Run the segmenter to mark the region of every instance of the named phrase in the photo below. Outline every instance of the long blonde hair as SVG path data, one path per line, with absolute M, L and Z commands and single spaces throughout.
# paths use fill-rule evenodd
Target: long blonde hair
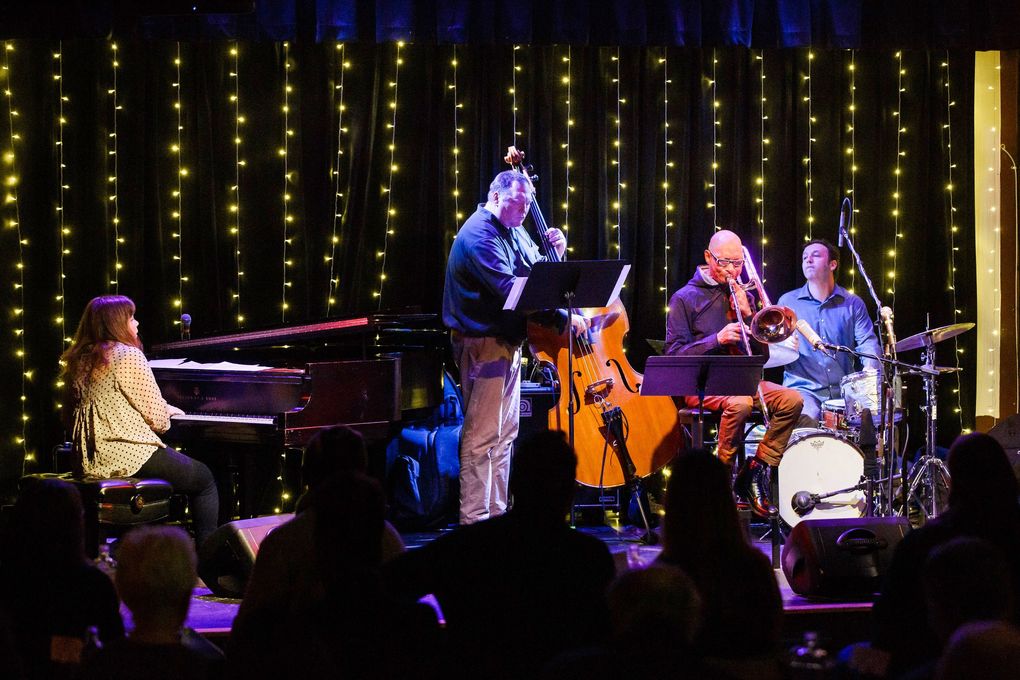
M 86 384 L 95 368 L 107 365 L 109 361 L 108 353 L 115 343 L 121 343 L 142 349 L 142 344 L 135 334 L 131 333 L 130 321 L 136 310 L 134 302 L 129 297 L 118 295 L 108 295 L 94 298 L 89 302 L 84 311 L 71 344 L 61 357 L 62 368 L 61 375 L 67 387 L 71 388 L 75 380 L 80 379 Z

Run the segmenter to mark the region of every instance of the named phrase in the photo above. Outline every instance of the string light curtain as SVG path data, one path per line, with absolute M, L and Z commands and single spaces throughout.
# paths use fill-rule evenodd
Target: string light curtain
M 803 51 L 717 49 L 717 100 L 705 89 L 711 50 L 620 47 L 618 82 L 603 77 L 616 50 L 570 48 L 570 177 L 565 181 L 565 46 L 457 46 L 456 103 L 450 98 L 450 46 L 407 44 L 401 51 L 399 108 L 392 110 L 395 44 L 345 43 L 344 107 L 342 124 L 337 106 L 337 45 L 290 45 L 292 69 L 281 69 L 282 44 L 238 42 L 239 63 L 226 43 L 182 44 L 181 82 L 188 84 L 186 127 L 188 237 L 184 246 L 193 291 L 189 303 L 194 335 L 234 329 L 266 326 L 281 323 L 281 226 L 292 225 L 286 323 L 321 319 L 333 268 L 344 283 L 332 316 L 383 309 L 439 310 L 450 223 L 482 198 L 514 130 L 525 135 L 541 184 L 538 198 L 562 216 L 563 187 L 569 186 L 572 258 L 616 257 L 613 238 L 603 238 L 617 196 L 622 197 L 620 256 L 632 263 L 626 299 L 632 328 L 628 356 L 639 368 L 649 350 L 642 340 L 663 338 L 665 301 L 690 277 L 716 224 L 768 240 L 768 290 L 773 297 L 803 284 L 799 261 L 808 208 L 801 162 L 809 138 L 804 116 L 779 115 L 801 109 Z M 180 280 L 170 257 L 166 184 L 158 181 L 178 167 L 166 151 L 167 133 L 177 122 L 164 74 L 175 44 L 118 40 L 116 99 L 111 91 L 113 49 L 105 39 L 64 44 L 64 84 L 75 114 L 63 144 L 68 191 L 62 218 L 74 228 L 65 304 L 71 319 L 119 273 L 119 290 L 137 301 L 146 346 L 178 336 L 177 316 L 164 314 Z M 25 318 L 26 343 L 51 355 L 32 357 L 32 366 L 54 365 L 64 335 L 52 318 L 54 265 L 61 249 L 56 205 L 61 184 L 53 157 L 58 128 L 51 45 L 26 44 L 26 68 L 13 70 L 13 90 L 25 109 L 18 122 L 25 149 L 17 150 L 21 222 L 38 229 L 25 253 L 25 309 L 47 310 L 40 322 Z M 872 277 L 881 283 L 886 269 L 898 127 L 884 112 L 895 110 L 899 87 L 892 51 L 862 50 L 856 54 L 856 205 L 873 207 L 855 238 Z M 843 51 L 817 50 L 812 71 L 815 151 L 813 158 L 815 233 L 834 240 L 840 200 L 848 188 L 841 134 L 850 79 Z M 940 225 L 944 219 L 941 203 L 926 198 L 944 192 L 945 172 L 917 172 L 917 168 L 945 168 L 939 134 L 946 112 L 914 104 L 903 107 L 911 154 L 903 158 L 900 206 L 912 225 Z M 929 311 L 933 326 L 954 321 L 949 305 L 927 305 L 934 291 L 944 290 L 948 232 L 930 228 L 897 265 L 897 330 L 901 338 L 923 329 Z M 957 179 L 956 319 L 974 321 L 973 189 Z M 961 131 L 972 127 L 973 84 L 966 56 L 952 60 L 955 178 L 974 172 Z M 45 451 L 62 437 L 49 380 L 44 388 L 27 392 L 29 446 Z M 330 265 L 337 184 L 331 176 L 340 124 L 348 154 L 343 231 Z M 910 66 L 908 102 L 942 92 L 941 52 L 933 69 Z M 977 334 L 960 336 L 963 410 L 973 410 L 973 356 Z M 19 401 L 22 370 L 11 354 L 0 371 L 6 403 Z M 717 217 L 705 209 L 705 183 L 716 158 Z M 3 260 L 13 273 L 18 239 L 5 227 Z M 292 223 L 281 224 L 281 189 L 288 174 Z M 8 413 L 1 434 L 11 448 L 22 424 Z M 12 469 L 5 449 L 3 479 L 15 478 L 22 464 L 20 449 Z M 623 124 L 613 131 L 606 125 L 623 101 Z M 12 302 L 2 332 L 16 339 Z M 719 101 L 720 138 L 712 139 L 714 102 Z M 451 172 L 451 142 L 460 148 L 458 173 Z M 943 419 L 941 437 L 951 437 L 959 423 Z M 291 139 L 284 177 L 278 148 Z M 924 65 L 927 54 L 906 52 L 910 65 Z M 606 159 L 627 172 L 615 183 Z M 389 276 L 382 301 L 376 297 L 382 272 Z M 291 116 L 285 123 L 280 107 L 289 93 Z M 517 119 L 509 87 L 516 72 Z M 456 185 L 462 199 L 459 208 L 449 200 Z M 376 254 L 387 248 L 385 270 Z M 389 197 L 401 211 L 389 216 Z M 765 182 L 757 184 L 765 154 Z M 243 282 L 244 305 L 234 299 Z M 400 114 L 394 143 L 393 112 Z

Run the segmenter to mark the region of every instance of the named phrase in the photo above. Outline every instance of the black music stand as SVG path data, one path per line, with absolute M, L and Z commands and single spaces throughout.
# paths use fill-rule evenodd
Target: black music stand
M 677 356 L 648 356 L 640 392 L 644 396 L 679 396 L 698 395 L 698 416 L 693 435 L 695 448 L 704 447 L 703 428 L 703 404 L 705 395 L 722 396 L 752 396 L 756 394 L 767 357 L 760 355 L 681 355 Z
M 682 356 L 650 356 L 647 361 L 640 391 L 642 395 L 661 396 L 683 396 L 696 394 L 698 398 L 698 419 L 695 426 L 694 447 L 703 448 L 703 424 L 704 398 L 706 394 L 717 396 L 752 396 L 756 394 L 767 357 L 760 355 L 686 355 Z M 777 508 L 773 505 L 769 515 L 773 569 L 779 567 L 779 546 L 781 539 Z M 771 497 L 775 498 L 776 492 L 775 487 L 777 478 L 773 476 Z
M 504 309 L 528 312 L 565 307 L 571 315 L 574 309 L 582 307 L 606 307 L 617 297 L 630 268 L 629 263 L 621 260 L 574 260 L 561 262 L 538 262 L 532 268 L 528 276 L 518 278 L 505 304 Z M 563 386 L 569 393 L 568 424 L 568 437 L 572 448 L 574 441 L 574 390 Z M 574 338 L 568 318 L 565 331 L 568 339 L 568 376 L 573 376 L 573 360 Z

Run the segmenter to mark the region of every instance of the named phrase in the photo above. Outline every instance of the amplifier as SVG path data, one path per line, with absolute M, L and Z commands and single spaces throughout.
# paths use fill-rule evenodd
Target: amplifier
M 520 428 L 519 437 L 522 438 L 548 429 L 549 411 L 557 402 L 557 391 L 550 385 L 545 385 L 541 383 L 527 382 L 522 381 L 520 393 Z

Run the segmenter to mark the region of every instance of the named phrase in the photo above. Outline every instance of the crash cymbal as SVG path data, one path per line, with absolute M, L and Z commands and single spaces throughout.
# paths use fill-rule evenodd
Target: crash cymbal
M 934 344 L 961 334 L 975 327 L 975 323 L 961 323 L 944 326 L 939 328 L 927 330 L 911 336 L 897 342 L 895 347 L 897 352 L 901 352 L 924 348 L 929 345 Z
M 787 365 L 798 359 L 799 355 L 798 349 L 789 346 L 785 344 L 772 343 L 768 345 L 770 355 L 763 368 L 770 368 Z

